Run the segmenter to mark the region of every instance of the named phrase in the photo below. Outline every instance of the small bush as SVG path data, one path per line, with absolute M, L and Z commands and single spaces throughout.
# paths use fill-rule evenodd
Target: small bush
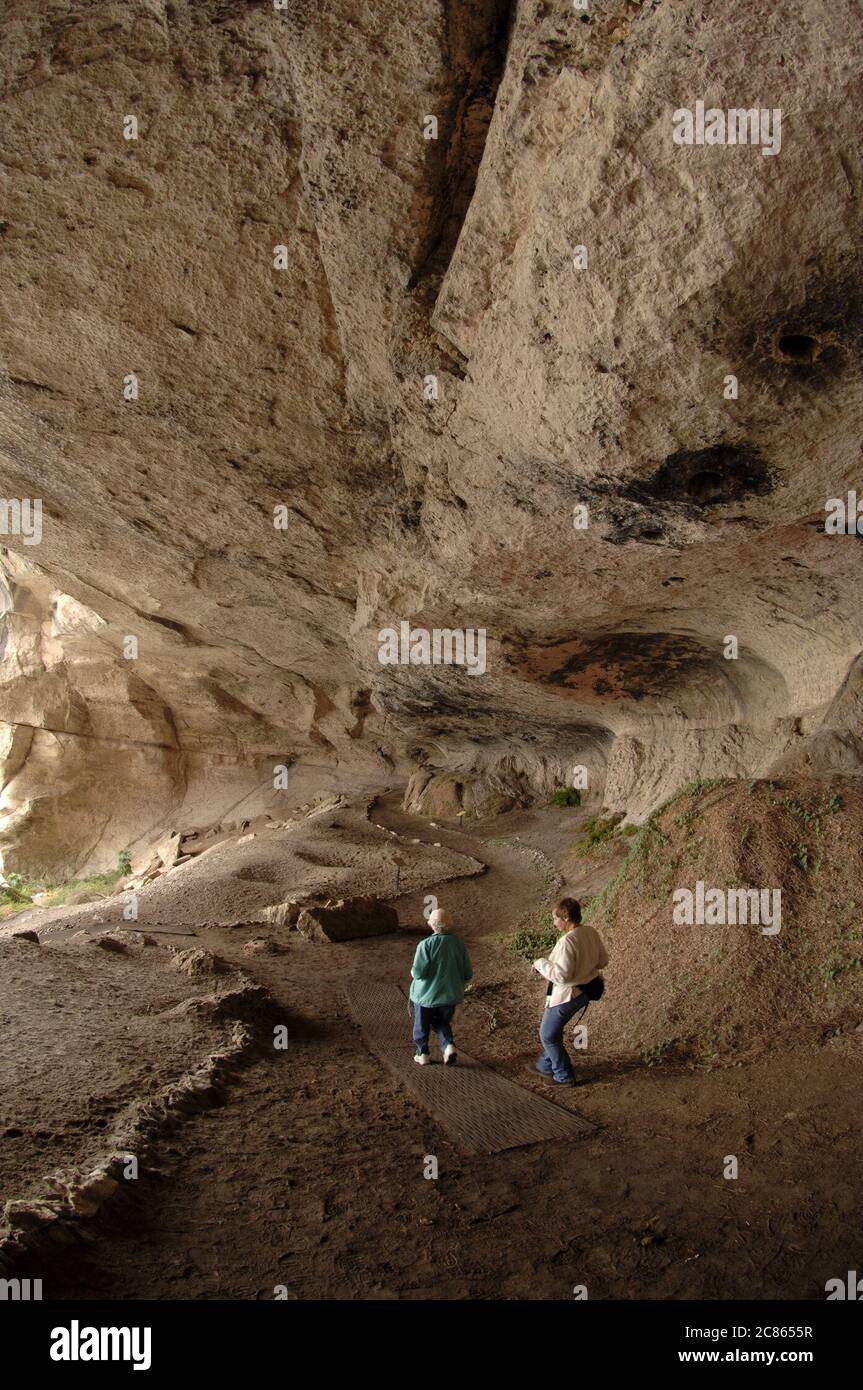
M 0 887 L 0 907 L 21 907 L 29 905 L 32 901 L 30 889 L 19 874 L 13 874 L 8 875 L 5 886 Z
M 670 1045 L 668 1042 L 661 1042 L 649 1047 L 643 1047 L 640 1052 L 640 1059 L 643 1065 L 649 1068 L 662 1064 L 664 1053 L 669 1049 Z
M 128 849 L 122 849 L 118 855 L 117 870 L 120 875 L 125 876 L 130 875 L 132 868 L 130 852 Z
M 567 806 L 578 806 L 581 802 L 581 795 L 579 790 L 574 788 L 562 788 L 554 792 L 552 796 L 549 804 L 560 807 Z
M 576 847 L 576 853 L 583 857 L 589 854 L 594 848 L 608 840 L 613 836 L 616 826 L 616 822 L 612 820 L 603 820 L 598 817 L 594 816 L 587 819 L 581 828 L 584 833 L 584 837 Z
M 549 925 L 543 924 L 541 929 L 520 928 L 503 939 L 508 948 L 521 958 L 530 962 L 546 954 L 558 942 L 559 934 L 550 922 L 550 918 L 546 917 Z

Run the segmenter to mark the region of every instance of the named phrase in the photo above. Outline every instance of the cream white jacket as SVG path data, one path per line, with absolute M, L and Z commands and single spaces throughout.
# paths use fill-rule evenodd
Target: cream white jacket
M 607 951 L 599 935 L 593 927 L 586 923 L 582 923 L 560 937 L 548 958 L 537 959 L 533 964 L 534 969 L 553 984 L 553 989 L 546 999 L 546 1007 L 553 1007 L 569 1001 L 578 994 L 581 986 L 596 978 L 608 963 Z

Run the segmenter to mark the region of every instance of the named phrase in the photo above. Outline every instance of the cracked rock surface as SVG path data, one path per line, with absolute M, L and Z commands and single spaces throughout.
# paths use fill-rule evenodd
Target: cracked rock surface
M 1 838 L 6 868 L 61 873 L 112 866 L 119 849 L 164 826 L 179 831 L 288 807 L 333 789 L 355 792 L 409 782 L 415 808 L 504 808 L 549 792 L 583 764 L 599 802 L 638 821 L 690 778 L 859 771 L 860 538 L 825 532 L 825 504 L 860 484 L 861 390 L 859 81 L 863 28 L 853 0 L 613 1 L 580 16 L 566 0 L 292 1 L 288 10 L 234 0 L 7 0 L 0 21 L 0 268 L 0 489 L 4 499 L 42 499 L 42 539 L 6 534 L 0 662 Z M 782 109 L 782 149 L 676 146 L 671 114 L 700 100 L 719 108 Z M 416 628 L 485 630 L 486 670 L 379 662 L 379 631 L 406 621 Z M 291 769 L 288 793 L 272 786 L 275 765 Z

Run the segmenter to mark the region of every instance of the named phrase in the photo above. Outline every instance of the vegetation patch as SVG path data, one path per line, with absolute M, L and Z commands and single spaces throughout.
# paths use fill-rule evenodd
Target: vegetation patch
M 59 883 L 31 880 L 16 872 L 6 875 L 5 881 L 0 887 L 0 920 L 33 906 L 34 895 L 41 895 L 37 906 L 47 908 L 61 906 L 74 894 L 80 892 L 103 896 L 109 893 L 121 878 L 126 877 L 131 870 L 129 850 L 122 850 L 118 857 L 118 866 L 114 871 Z
M 640 826 L 636 827 L 629 852 L 617 872 L 599 893 L 592 897 L 583 912 L 584 920 L 594 920 L 600 913 L 609 927 L 617 925 L 617 910 L 619 897 L 624 885 L 635 882 L 640 890 L 652 897 L 657 896 L 656 871 L 661 862 L 659 852 L 667 842 L 667 838 L 659 828 L 657 816 L 653 815 Z
M 558 941 L 559 934 L 553 925 L 550 914 L 543 914 L 540 920 L 541 924 L 540 928 L 519 928 L 511 934 L 502 938 L 505 945 L 520 958 L 530 962 L 548 953 Z
M 582 910 L 604 937 L 609 949 L 607 1002 L 600 1009 L 604 1045 L 639 1056 L 645 1066 L 681 1061 L 711 1066 L 742 1060 L 780 1037 L 820 1044 L 827 1025 L 832 1037 L 854 1033 L 863 1014 L 863 887 L 863 788 L 856 778 L 788 777 L 781 780 L 720 779 L 691 782 L 649 817 L 625 846 L 629 852 L 608 882 Z M 693 889 L 700 880 L 706 890 L 749 894 L 782 891 L 781 929 L 777 936 L 763 934 L 758 920 L 683 923 L 674 919 L 674 890 Z
M 549 804 L 557 807 L 572 806 L 578 806 L 581 802 L 581 796 L 580 791 L 574 788 L 563 788 L 555 791 L 550 800 Z
M 603 819 L 596 816 L 588 818 L 580 828 L 583 833 L 583 839 L 575 846 L 575 851 L 579 856 L 584 857 L 591 853 L 596 847 L 611 839 L 615 832 L 618 822 L 613 819 Z

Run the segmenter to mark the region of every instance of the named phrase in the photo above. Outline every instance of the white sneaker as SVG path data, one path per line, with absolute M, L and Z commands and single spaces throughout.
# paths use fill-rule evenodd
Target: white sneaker
M 431 1060 L 429 1054 L 415 1054 L 414 1059 L 415 1063 L 422 1066 L 429 1064 Z
M 443 1059 L 444 1065 L 456 1063 L 457 1059 L 456 1049 L 453 1044 L 447 1044 L 443 1052 Z

